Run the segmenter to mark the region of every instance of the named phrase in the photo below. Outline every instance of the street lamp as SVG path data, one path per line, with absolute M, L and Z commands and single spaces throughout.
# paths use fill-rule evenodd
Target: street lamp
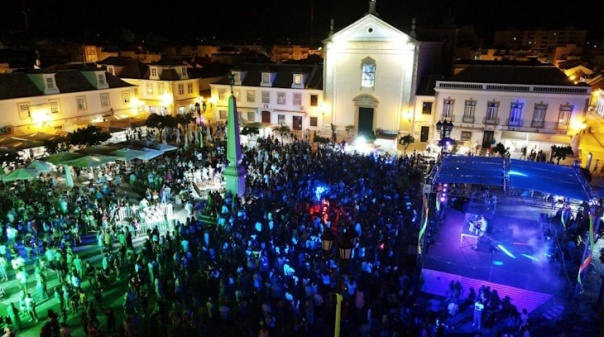
M 330 229 L 325 229 L 321 237 L 322 244 L 322 248 L 325 254 L 329 254 L 330 253 L 335 239 L 335 235 L 332 233 Z
M 450 121 L 444 120 L 446 121 L 438 121 L 436 124 L 436 128 L 440 133 L 441 139 L 440 143 L 441 149 L 441 154 L 444 154 L 446 145 L 451 142 L 450 135 L 451 132 L 454 126 L 452 122 Z

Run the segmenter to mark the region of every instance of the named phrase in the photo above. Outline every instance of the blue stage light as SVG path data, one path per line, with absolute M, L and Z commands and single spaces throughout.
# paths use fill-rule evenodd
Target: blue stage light
M 506 255 L 510 256 L 510 257 L 515 259 L 515 256 L 504 247 L 500 244 L 497 245 L 497 246 L 499 250 L 503 251 Z
M 536 257 L 526 254 L 520 254 L 523 256 L 526 258 L 527 258 L 534 261 L 539 262 L 539 261 Z
M 493 260 L 492 263 L 493 265 L 498 266 L 502 266 L 504 263 L 501 261 L 497 260 Z

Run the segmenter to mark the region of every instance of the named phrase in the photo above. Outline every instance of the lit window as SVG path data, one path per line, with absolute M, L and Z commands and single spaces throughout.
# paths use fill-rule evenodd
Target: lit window
M 535 104 L 535 108 L 532 121 L 531 124 L 532 127 L 543 127 L 544 125 L 545 117 L 547 108 L 547 104 Z
M 427 115 L 431 115 L 432 111 L 433 102 L 423 102 L 422 105 L 422 114 Z
M 572 105 L 562 105 L 560 108 L 559 116 L 558 127 L 567 127 L 569 126 L 572 113 L 573 107 Z
M 295 85 L 300 85 L 302 84 L 302 80 L 303 78 L 302 74 L 294 74 L 293 77 L 293 81 Z
M 269 104 L 270 102 L 270 92 L 268 91 L 263 91 L 262 94 L 262 103 Z
M 310 126 L 313 127 L 317 127 L 318 125 L 318 118 L 316 117 L 310 117 Z
M 510 104 L 512 105 L 511 106 L 509 118 L 509 125 L 516 126 L 522 126 L 522 117 L 523 103 L 518 102 L 514 102 Z
M 151 70 L 151 76 L 154 77 L 158 77 L 158 73 L 157 68 L 153 67 L 149 70 Z
M 86 100 L 85 96 L 77 96 L 76 98 L 76 102 L 78 111 L 82 111 L 87 110 L 87 107 Z
M 188 83 L 187 86 L 187 92 L 188 94 L 192 94 L 193 92 L 193 83 Z
M 450 99 L 444 99 L 443 102 L 442 118 L 446 119 L 447 118 L 452 118 L 453 112 L 454 100 Z
M 47 77 L 46 80 L 47 88 L 50 89 L 54 89 L 55 87 L 54 83 L 54 79 L 51 77 Z
M 49 104 L 51 113 L 59 113 L 60 111 L 59 105 L 59 101 L 57 100 L 49 100 Z
M 164 83 L 159 83 L 157 84 L 158 88 L 158 93 L 159 95 L 163 95 L 164 93 Z
M 19 111 L 19 116 L 21 120 L 31 117 L 29 107 L 29 103 L 21 103 L 18 105 Z
M 314 107 L 318 106 L 318 95 L 310 95 L 310 105 Z
M 104 72 L 103 74 L 98 74 L 97 77 L 99 86 L 103 86 L 107 85 L 106 80 Z
M 278 114 L 278 124 L 280 125 L 284 125 L 286 123 L 285 120 L 285 115 L 283 114 Z
M 250 110 L 247 114 L 247 118 L 248 122 L 254 122 L 255 120 L 255 112 L 251 111 Z
M 106 108 L 110 106 L 109 95 L 108 93 L 104 93 L 100 95 L 101 105 L 104 108 Z
M 253 90 L 247 90 L 246 94 L 247 98 L 247 102 L 253 103 L 254 101 L 255 103 L 255 91 Z
M 474 121 L 474 117 L 476 105 L 476 101 L 474 100 L 466 100 L 465 103 L 463 119 L 463 122 L 469 123 L 473 123 Z
M 281 105 L 282 105 L 286 104 L 286 94 L 283 92 L 279 92 L 278 95 L 278 101 L 277 103 Z
M 130 103 L 130 92 L 125 91 L 123 92 L 122 93 L 122 99 L 124 104 L 126 104 Z
M 296 92 L 293 96 L 293 104 L 296 105 L 301 105 L 302 103 L 302 98 L 301 94 L 297 93 Z
M 497 120 L 497 112 L 499 109 L 499 102 L 488 102 L 487 105 L 487 111 L 486 120 L 490 122 L 493 122 Z
M 225 96 L 226 90 L 224 89 L 219 89 L 218 92 L 218 99 L 221 101 L 225 100 Z
M 181 84 L 178 84 L 178 93 L 179 95 L 183 95 L 184 93 L 184 86 L 181 82 Z
M 152 83 L 148 83 L 146 86 L 146 90 L 148 95 L 153 95 L 153 85 Z
M 374 60 L 370 58 L 365 58 L 367 59 L 363 60 L 362 67 L 362 73 L 361 86 L 364 88 L 373 88 L 375 85 L 375 77 L 376 67 L 375 62 Z

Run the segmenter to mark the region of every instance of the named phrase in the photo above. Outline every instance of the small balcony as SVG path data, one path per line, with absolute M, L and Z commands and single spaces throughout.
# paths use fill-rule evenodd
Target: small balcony
M 556 129 L 559 131 L 567 131 L 569 129 L 569 125 L 568 122 L 558 122 L 556 125 Z
M 523 125 L 523 120 L 521 119 L 508 119 L 506 123 L 507 126 L 512 127 L 522 127 Z
M 545 124 L 546 123 L 542 120 L 532 120 L 531 123 L 531 127 L 536 128 L 543 128 Z
M 483 118 L 483 124 L 488 125 L 498 125 L 499 123 L 499 118 L 485 118 L 487 117 Z
M 463 116 L 462 118 L 462 122 L 465 123 L 474 123 L 475 121 L 475 116 Z

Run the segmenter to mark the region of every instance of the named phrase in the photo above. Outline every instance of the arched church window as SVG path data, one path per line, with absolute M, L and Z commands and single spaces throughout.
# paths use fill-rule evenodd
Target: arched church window
M 370 58 L 367 58 L 363 60 L 362 65 L 362 71 L 361 86 L 364 88 L 373 88 L 375 85 L 375 81 L 376 65 L 374 60 Z

